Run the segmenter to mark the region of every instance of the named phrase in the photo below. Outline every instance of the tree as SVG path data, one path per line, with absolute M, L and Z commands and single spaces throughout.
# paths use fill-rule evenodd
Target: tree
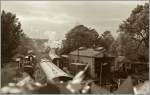
M 137 49 L 138 42 L 132 39 L 132 36 L 128 34 L 124 33 L 120 33 L 118 37 L 115 42 L 115 45 L 117 46 L 114 47 L 116 50 L 118 56 L 124 56 L 129 59 L 135 61 L 136 61 L 138 57 L 138 53 L 136 49 Z
M 35 51 L 36 50 L 34 44 L 35 46 L 35 42 L 25 34 L 23 32 L 22 35 L 20 37 L 20 43 L 14 51 L 15 53 L 19 53 L 23 55 L 26 55 L 28 50 L 34 50 Z
M 141 58 L 146 61 L 148 60 L 148 53 L 147 55 L 149 44 L 148 46 L 149 36 L 149 30 L 148 32 L 149 25 L 148 20 L 149 22 L 149 15 L 148 17 L 149 12 L 148 10 L 149 5 L 147 3 L 143 6 L 144 5 L 138 5 L 132 12 L 129 18 L 125 21 L 119 26 L 119 35 L 114 44 L 113 45 L 112 49 L 114 49 L 117 53 L 117 55 L 121 55 L 125 56 L 129 59 L 133 61 L 140 61 Z
M 107 50 L 111 49 L 110 48 L 110 47 L 114 41 L 114 37 L 112 36 L 111 31 L 104 31 L 101 36 L 97 39 L 96 46 L 101 46 L 105 48 Z
M 137 48 L 139 48 L 142 43 L 144 43 L 147 48 L 149 47 L 149 42 L 148 44 L 149 40 L 149 5 L 147 2 L 144 6 L 142 5 L 138 5 L 132 12 L 129 18 L 125 21 L 119 26 L 119 30 L 120 32 L 124 32 L 132 36 L 132 39 L 138 41 L 139 43 Z
M 20 43 L 20 37 L 22 34 L 21 24 L 18 20 L 18 18 L 16 18 L 16 15 L 11 13 L 12 12 L 7 12 L 7 13 L 4 11 L 2 11 L 1 18 L 1 46 L 2 44 L 1 48 L 2 62 L 3 64 L 3 61 L 8 61 L 14 54 L 13 50 L 17 48 L 17 47 Z
M 63 46 L 64 48 L 62 50 L 63 52 L 68 53 L 71 51 L 72 51 L 80 47 L 86 47 L 91 48 L 95 46 L 96 41 L 98 37 L 99 36 L 97 32 L 93 29 L 88 28 L 83 25 L 78 25 L 76 26 L 72 29 L 66 34 L 66 39 Z

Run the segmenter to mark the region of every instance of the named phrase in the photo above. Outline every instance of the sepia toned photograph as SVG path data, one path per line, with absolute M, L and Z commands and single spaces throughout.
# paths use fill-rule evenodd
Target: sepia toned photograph
M 29 0 L 25 1 L 1 0 L 1 38 L 1 82 L 0 93 L 3 94 L 115 94 L 132 94 L 149 95 L 149 0 L 119 1 L 75 1 L 77 0 L 71 1 L 31 1 Z

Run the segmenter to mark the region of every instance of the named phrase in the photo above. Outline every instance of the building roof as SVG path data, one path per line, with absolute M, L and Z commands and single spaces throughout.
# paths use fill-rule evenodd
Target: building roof
M 79 63 L 70 63 L 73 65 L 85 65 L 87 64 Z
M 117 62 L 128 62 L 131 61 L 124 56 L 118 56 L 116 59 Z
M 148 65 L 150 63 L 146 62 L 142 62 L 138 61 L 140 62 L 132 62 L 132 64 L 141 64 Z
M 80 47 L 79 50 L 87 49 L 86 48 L 86 47 Z
M 107 52 L 106 51 L 105 49 L 101 48 L 101 51 L 100 49 L 98 50 L 97 50 L 90 48 L 86 48 L 84 49 L 80 49 L 76 50 L 70 53 L 70 55 L 78 55 L 78 50 L 79 50 L 79 56 L 83 56 L 92 57 L 100 57 L 98 58 L 106 56 L 107 57 L 115 57 Z
M 84 56 L 93 57 L 100 53 L 99 51 L 96 51 L 90 48 L 86 48 L 88 49 L 79 50 L 79 56 Z M 76 50 L 70 53 L 72 55 L 78 55 L 78 50 Z
M 61 55 L 61 57 L 68 58 L 70 56 L 66 55 Z
M 24 55 L 20 54 L 17 54 L 13 56 L 12 59 L 15 60 L 17 58 L 24 58 Z

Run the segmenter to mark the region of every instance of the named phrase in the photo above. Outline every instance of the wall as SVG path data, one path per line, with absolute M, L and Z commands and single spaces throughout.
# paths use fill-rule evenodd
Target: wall
M 94 58 L 92 57 L 83 56 L 79 56 L 79 62 L 85 64 L 90 64 L 90 74 L 92 78 L 95 78 L 95 71 L 94 62 Z M 69 63 L 76 63 L 77 62 L 78 56 L 76 55 L 69 55 Z

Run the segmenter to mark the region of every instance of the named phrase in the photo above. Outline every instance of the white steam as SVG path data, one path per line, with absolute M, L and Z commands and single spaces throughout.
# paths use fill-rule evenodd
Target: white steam
M 54 48 L 61 48 L 61 45 L 62 41 L 61 40 L 57 40 L 56 36 L 56 32 L 53 32 L 47 31 L 43 33 L 47 36 L 48 36 L 48 42 L 45 43 L 46 48 L 47 47 Z

